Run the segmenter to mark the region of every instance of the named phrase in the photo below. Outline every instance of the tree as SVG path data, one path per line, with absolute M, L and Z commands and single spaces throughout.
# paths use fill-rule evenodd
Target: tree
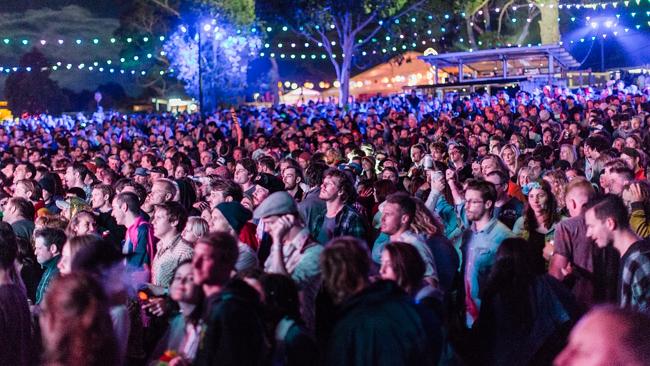
M 219 18 L 214 18 L 211 22 L 198 24 L 194 29 L 183 26 L 169 38 L 164 47 L 171 66 L 175 71 L 176 77 L 185 82 L 187 93 L 196 98 L 201 98 L 201 106 L 204 111 L 210 111 L 220 103 L 234 103 L 241 102 L 247 85 L 247 74 L 249 62 L 256 57 L 261 45 L 261 40 L 256 35 L 240 33 L 231 25 Z
M 498 47 L 508 44 L 525 44 L 527 39 L 531 43 L 554 44 L 560 41 L 558 14 L 558 0 L 533 0 L 523 3 L 512 0 L 457 0 L 456 5 L 461 14 L 465 27 L 468 42 L 460 47 L 475 49 L 483 47 Z M 538 17 L 539 33 L 531 33 L 531 26 Z
M 57 82 L 49 78 L 51 71 L 49 67 L 50 63 L 43 54 L 34 48 L 30 52 L 26 53 L 20 58 L 19 65 L 19 70 L 10 74 L 7 78 L 4 91 L 9 107 L 14 115 L 19 115 L 26 112 L 33 114 L 44 113 L 59 114 L 67 108 L 67 99 Z
M 395 20 L 406 14 L 416 11 L 422 11 L 425 5 L 429 5 L 434 2 L 421 0 L 260 0 L 256 4 L 256 11 L 260 19 L 291 28 L 293 32 L 304 37 L 316 45 L 322 46 L 333 66 L 340 84 L 339 99 L 339 105 L 348 104 L 351 72 L 354 58 L 362 47 L 367 44 L 383 29 Z M 341 57 L 336 56 L 339 49 Z

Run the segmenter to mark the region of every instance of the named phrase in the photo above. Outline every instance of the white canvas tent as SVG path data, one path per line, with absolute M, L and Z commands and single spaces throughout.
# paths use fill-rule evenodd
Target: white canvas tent
M 310 100 L 315 101 L 319 100 L 322 97 L 321 92 L 311 89 L 300 87 L 287 93 L 280 96 L 280 102 L 284 104 L 289 104 L 293 105 L 300 104 L 307 104 Z

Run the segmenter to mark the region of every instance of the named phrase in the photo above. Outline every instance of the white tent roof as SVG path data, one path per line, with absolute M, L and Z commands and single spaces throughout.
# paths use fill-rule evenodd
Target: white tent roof
M 280 96 L 281 103 L 288 104 L 300 104 L 309 102 L 311 100 L 316 101 L 322 97 L 321 92 L 311 89 L 301 87 Z

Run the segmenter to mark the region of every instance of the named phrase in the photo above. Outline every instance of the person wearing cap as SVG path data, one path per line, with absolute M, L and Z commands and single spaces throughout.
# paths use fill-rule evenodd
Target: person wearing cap
M 84 210 L 90 210 L 91 206 L 84 200 L 78 197 L 74 196 L 70 196 L 64 200 L 57 200 L 56 203 L 57 207 L 61 210 L 61 215 L 69 221 L 75 216 L 77 212 Z
M 295 201 L 288 192 L 280 191 L 269 195 L 256 209 L 253 217 L 262 221 L 265 230 L 270 236 L 272 240 L 271 252 L 263 266 L 266 273 L 276 273 L 290 276 L 295 282 L 300 292 L 301 304 L 301 312 L 308 328 L 314 330 L 315 314 L 315 299 L 320 287 L 320 271 L 319 260 L 323 247 L 311 237 L 309 229 L 304 224 Z
M 238 238 L 242 229 L 251 218 L 253 214 L 241 205 L 238 201 L 220 202 L 211 212 L 211 220 L 209 221 L 210 231 L 228 232 L 236 238 Z M 239 256 L 235 265 L 235 269 L 239 272 L 244 272 L 258 267 L 258 261 L 256 253 L 251 246 L 237 240 L 239 252 Z
M 136 183 L 140 184 L 145 187 L 149 187 L 149 175 L 150 175 L 148 170 L 142 167 L 139 167 L 135 169 L 134 175 L 134 179 Z

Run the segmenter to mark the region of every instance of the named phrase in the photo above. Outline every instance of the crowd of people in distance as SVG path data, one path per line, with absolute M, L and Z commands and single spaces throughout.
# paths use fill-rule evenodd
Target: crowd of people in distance
M 603 87 L 573 89 L 551 85 L 531 92 L 435 96 L 416 93 L 371 99 L 344 107 L 324 102 L 266 107 L 244 105 L 207 114 L 110 114 L 96 118 L 35 116 L 0 125 L 0 365 L 118 366 L 137 365 L 340 365 L 650 365 L 650 184 L 646 169 L 650 161 L 650 87 L 612 82 Z

